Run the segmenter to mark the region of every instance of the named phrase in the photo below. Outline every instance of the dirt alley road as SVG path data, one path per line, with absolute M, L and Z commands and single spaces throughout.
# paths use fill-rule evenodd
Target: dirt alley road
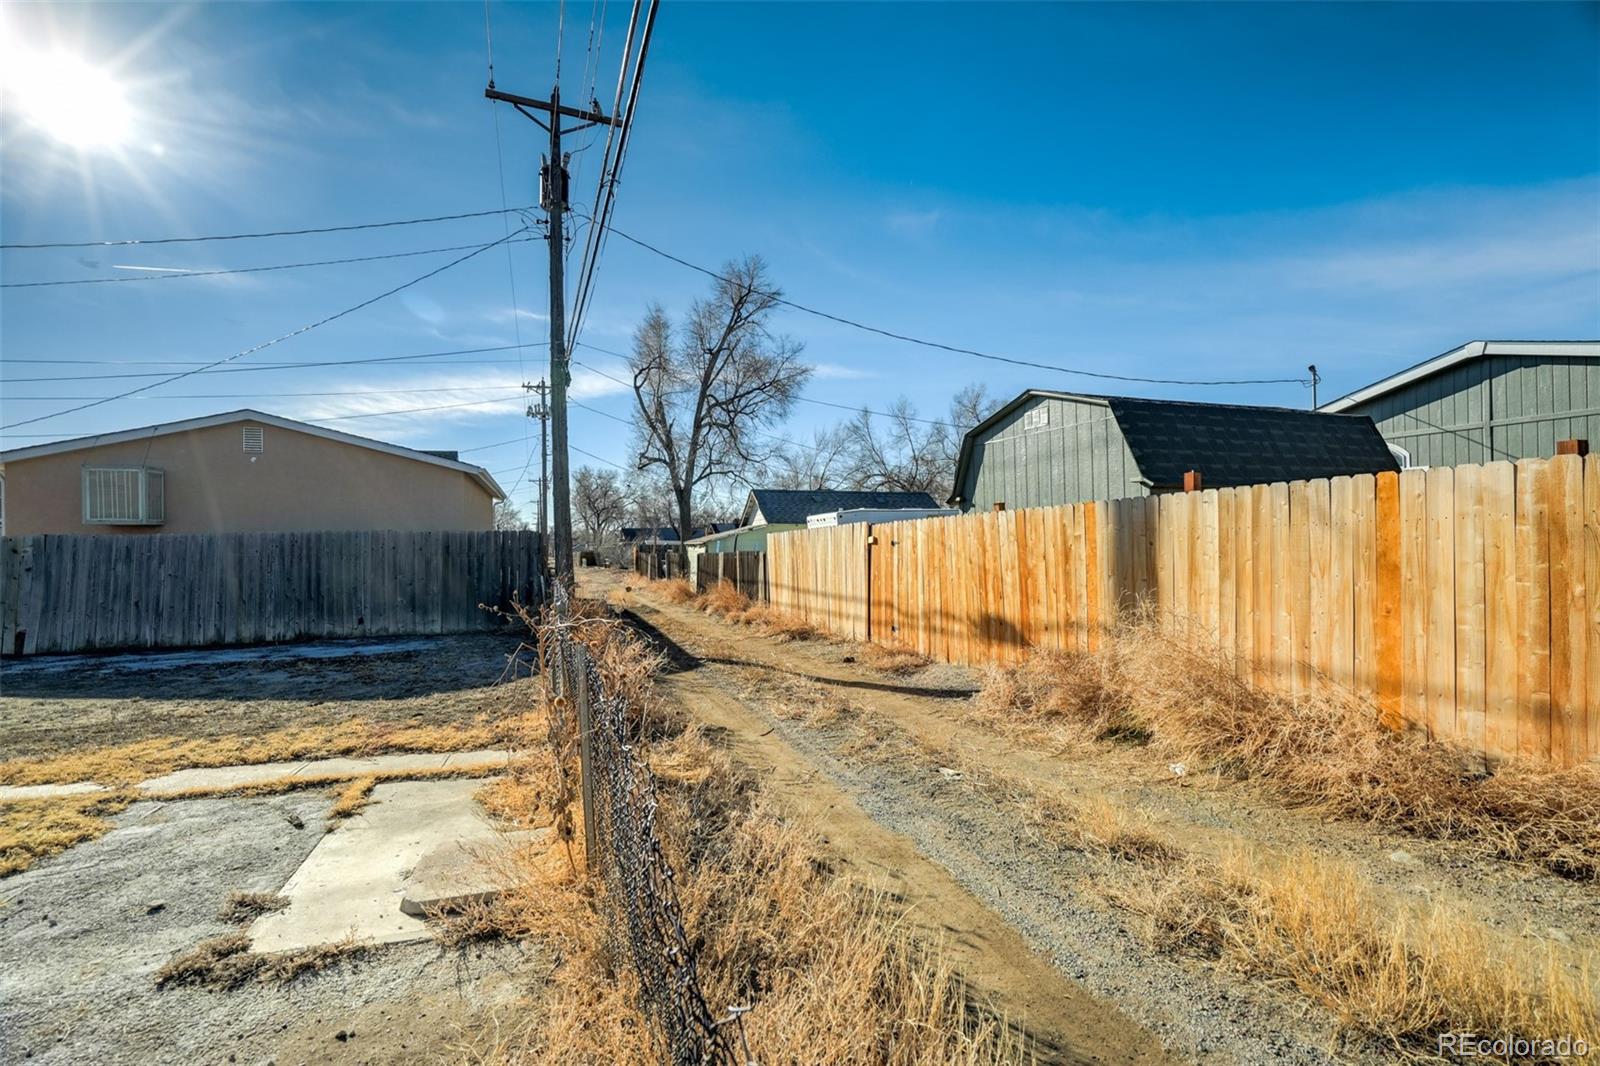
M 1392 877 L 1381 849 L 1396 845 L 1367 827 L 1333 824 L 1159 780 L 1161 767 L 1133 773 L 1130 760 L 1074 761 L 1027 748 L 962 716 L 975 677 L 955 667 L 934 666 L 903 679 L 855 663 L 851 645 L 821 640 L 783 643 L 663 600 L 630 573 L 590 572 L 582 576 L 585 594 L 606 598 L 667 654 L 670 663 L 661 681 L 669 696 L 708 727 L 738 761 L 762 774 L 769 792 L 786 812 L 816 820 L 847 871 L 903 903 L 910 923 L 944 942 L 955 963 L 996 1005 L 1045 1042 L 1041 1062 L 1149 1062 L 1310 1063 L 1387 1061 L 1384 1050 L 1339 1030 L 1333 1019 L 1301 998 L 1202 960 L 1153 952 L 1121 914 L 1083 887 L 1103 869 L 1092 856 L 1047 844 L 1008 805 L 939 768 L 941 751 L 956 765 L 998 770 L 1029 789 L 1080 798 L 1103 794 L 1134 797 L 1190 847 L 1243 830 L 1270 843 L 1297 847 L 1312 838 L 1336 853 L 1374 857 L 1380 874 Z M 1594 897 L 1542 879 L 1508 878 L 1539 908 L 1580 927 L 1592 927 Z M 920 758 L 869 752 L 874 724 L 915 739 Z M 825 724 L 805 721 L 806 703 L 846 703 L 860 715 Z M 1404 876 L 1481 882 L 1483 872 L 1442 863 L 1426 872 L 1407 867 Z M 1426 844 L 1400 840 L 1425 855 Z

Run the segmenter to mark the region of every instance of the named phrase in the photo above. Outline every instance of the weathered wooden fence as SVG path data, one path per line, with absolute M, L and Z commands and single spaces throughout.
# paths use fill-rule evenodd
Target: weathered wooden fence
M 683 577 L 683 568 L 681 554 L 677 548 L 634 548 L 634 569 L 640 575 L 653 580 L 665 580 Z
M 704 553 L 698 559 L 695 570 L 697 591 L 704 593 L 720 582 L 725 581 L 733 585 L 739 592 L 753 600 L 768 600 L 766 564 L 766 552 L 746 552 Z
M 316 638 L 441 633 L 488 629 L 503 623 L 478 605 L 505 608 L 515 599 L 536 606 L 543 593 L 538 535 L 531 532 L 416 532 L 374 531 L 200 535 L 40 535 L 0 538 L 0 654 L 19 655 L 119 648 L 188 647 L 287 641 Z
M 768 538 L 771 602 L 841 636 L 904 644 L 937 659 L 974 664 L 1018 660 L 1030 647 L 1093 650 L 1123 610 L 1142 602 L 1156 606 L 1165 622 L 1217 642 L 1259 684 L 1293 693 L 1330 682 L 1368 697 L 1389 724 L 1407 722 L 1487 755 L 1545 755 L 1564 765 L 1600 757 L 1600 459 L 1560 456 L 1553 459 L 1408 471 L 877 525 L 785 532 Z

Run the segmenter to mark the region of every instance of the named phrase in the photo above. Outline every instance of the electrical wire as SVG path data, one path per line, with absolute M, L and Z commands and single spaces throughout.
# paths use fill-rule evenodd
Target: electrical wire
M 265 272 L 379 261 L 443 253 L 482 247 L 476 243 L 370 256 L 355 257 L 253 267 L 204 270 L 183 270 L 153 274 L 123 277 L 0 283 L 0 288 L 22 288 L 164 281 L 190 278 Z M 538 238 L 525 238 L 511 243 L 524 243 Z
M 954 429 L 965 429 L 952 423 L 913 416 L 901 416 L 893 413 L 872 410 L 861 406 L 854 406 L 798 396 L 793 398 L 798 401 L 858 413 L 864 413 L 881 417 L 898 419 L 904 417 L 908 420 L 924 424 L 943 426 Z M 573 360 L 574 365 L 580 366 L 607 379 L 632 389 L 632 384 L 591 365 L 577 360 Z M 595 346 L 580 342 L 587 349 Z M 617 354 L 607 351 L 606 354 Z
M 765 292 L 759 294 L 771 298 L 775 303 L 840 324 L 892 339 L 929 348 L 1007 364 L 1107 380 L 1151 384 L 1187 386 L 1223 386 L 1281 384 L 1309 385 L 1309 378 L 1207 379 L 1164 378 L 1111 373 L 1014 358 L 902 334 L 807 306 L 785 298 L 778 293 Z M 608 224 L 607 232 L 614 233 L 633 244 L 661 257 L 720 281 L 738 284 L 714 271 L 684 259 Z
M 587 457 L 606 464 L 618 470 L 626 473 L 630 472 L 630 468 L 572 445 L 569 443 L 569 449 Z
M 495 352 L 512 350 L 517 345 L 504 345 L 483 348 L 452 350 L 403 356 L 391 356 L 333 360 L 278 363 L 226 368 L 201 372 L 220 374 L 266 372 L 310 368 L 404 362 L 420 363 L 441 360 L 455 366 L 520 364 L 521 360 L 482 360 L 456 361 L 445 358 L 456 355 Z M 49 376 L 26 378 L 4 378 L 6 384 L 166 377 L 169 371 L 139 373 Z M 0 362 L 101 364 L 122 365 L 188 365 L 208 367 L 216 364 L 205 361 L 144 361 L 15 359 L 0 358 Z M 522 347 L 542 347 L 548 345 L 548 341 L 526 342 Z
M 624 50 L 621 57 L 612 110 L 613 122 L 609 125 L 595 193 L 595 212 L 599 221 L 578 212 L 589 224 L 575 292 L 572 317 L 569 326 L 567 349 L 571 350 L 580 335 L 592 294 L 595 274 L 603 247 L 605 227 L 614 198 L 615 185 L 620 175 L 621 143 L 633 115 L 632 96 L 642 75 L 644 44 L 641 39 L 640 58 L 635 63 L 635 79 L 628 100 L 628 113 L 623 115 L 624 89 L 639 23 L 641 0 L 634 0 Z M 653 24 L 655 0 L 651 0 L 652 6 L 647 21 L 647 31 Z
M 220 394 L 164 394 L 160 399 L 217 399 L 250 400 L 278 398 L 324 398 L 358 396 L 476 392 L 492 390 L 522 390 L 524 385 L 484 385 L 441 387 L 297 392 L 273 392 Z M 66 401 L 86 398 L 81 396 L 7 396 L 6 402 L 55 401 Z
M 309 422 L 325 422 L 405 415 L 513 402 L 522 402 L 522 397 L 505 397 L 499 398 L 458 403 L 359 413 L 302 419 Z
M 333 233 L 433 223 L 483 217 L 505 213 L 506 209 L 500 209 L 390 221 L 326 227 L 209 236 L 36 243 L 14 243 L 0 244 L 0 250 L 20 250 L 59 249 L 210 242 Z M 529 207 L 510 208 L 511 212 L 521 212 Z
M 463 263 L 511 238 L 507 237 L 482 247 L 368 299 L 271 339 L 215 361 L 203 367 L 178 373 L 159 381 L 143 385 L 114 396 L 101 398 L 69 408 L 6 425 L 1 430 L 8 430 L 92 408 L 156 388 L 163 385 L 207 371 L 296 337 L 351 314 Z M 525 230 L 514 231 L 519 234 Z

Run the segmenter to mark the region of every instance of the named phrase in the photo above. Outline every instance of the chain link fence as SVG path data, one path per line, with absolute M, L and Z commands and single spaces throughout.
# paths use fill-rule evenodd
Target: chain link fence
M 627 961 L 638 977 L 641 1007 L 661 1038 L 664 1060 L 676 1066 L 755 1066 L 740 1021 L 745 1008 L 733 1007 L 719 1020 L 706 1001 L 698 977 L 696 952 L 684 928 L 672 867 L 664 855 L 656 823 L 658 803 L 654 776 L 639 754 L 625 695 L 610 691 L 589 647 L 574 635 L 572 623 L 555 622 L 544 626 L 541 642 L 545 668 L 552 687 L 550 737 L 558 772 L 557 793 L 569 835 L 571 803 L 582 793 L 584 845 L 590 871 L 603 880 L 608 942 L 613 958 Z M 562 588 L 557 587 L 557 617 L 569 617 Z M 579 765 L 576 782 L 570 773 L 574 761 Z

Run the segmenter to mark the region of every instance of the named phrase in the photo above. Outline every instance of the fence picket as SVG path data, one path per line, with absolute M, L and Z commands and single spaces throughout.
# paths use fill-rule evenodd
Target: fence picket
M 1166 624 L 1211 640 L 1236 659 L 1241 675 L 1285 692 L 1304 693 L 1324 683 L 1353 690 L 1391 727 L 1409 723 L 1455 742 L 1476 758 L 1543 753 L 1567 762 L 1596 757 L 1600 716 L 1600 474 L 1594 459 L 1571 459 L 1366 475 L 931 519 L 871 527 L 879 542 L 867 550 L 864 530 L 793 531 L 769 539 L 772 602 L 839 634 L 873 639 L 909 643 L 931 657 L 975 664 L 1015 661 L 1028 646 L 1094 651 L 1125 605 L 1146 598 Z

